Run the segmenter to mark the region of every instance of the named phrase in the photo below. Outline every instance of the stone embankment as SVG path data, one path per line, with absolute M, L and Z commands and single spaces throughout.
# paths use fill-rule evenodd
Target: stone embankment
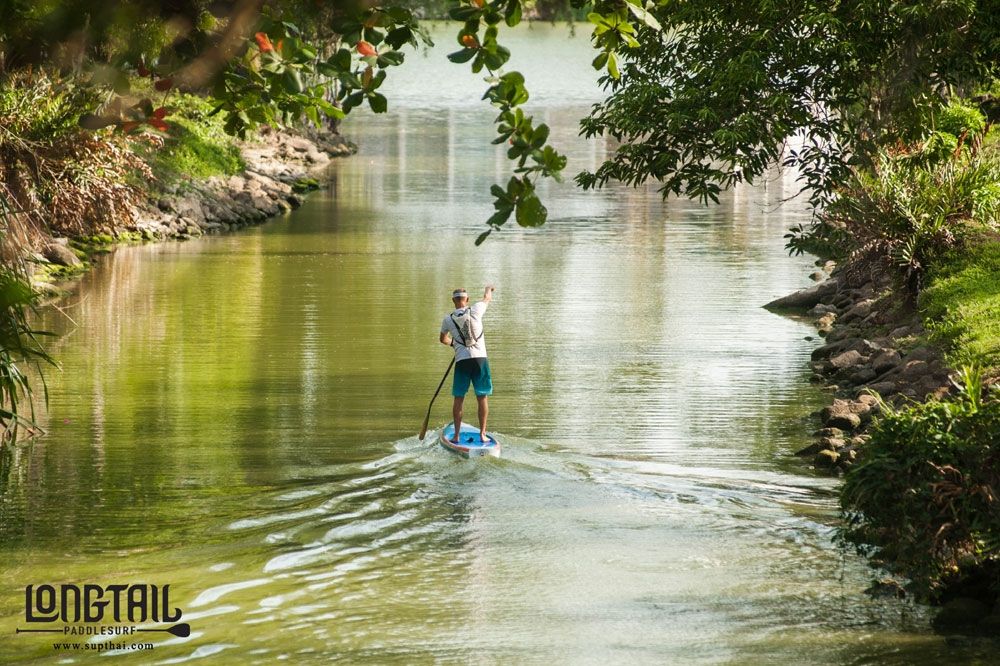
M 301 204 L 303 192 L 316 187 L 312 174 L 326 166 L 332 158 L 354 154 L 357 150 L 353 144 L 332 133 L 303 135 L 265 129 L 256 140 L 240 145 L 246 170 L 238 175 L 195 180 L 154 188 L 145 202 L 131 212 L 132 222 L 121 225 L 117 234 L 101 239 L 102 244 L 173 239 L 182 240 L 207 234 L 233 230 L 260 223 L 270 217 L 297 207 Z M 80 258 L 84 253 L 71 247 L 69 238 L 53 238 L 33 260 L 40 265 L 39 279 L 65 277 L 86 268 Z M 59 291 L 43 280 L 35 285 L 47 291 Z
M 812 276 L 819 284 L 768 303 L 765 307 L 777 311 L 804 313 L 812 319 L 825 343 L 812 352 L 812 381 L 823 385 L 833 396 L 832 403 L 814 414 L 822 426 L 814 432 L 815 442 L 799 451 L 798 455 L 810 458 L 817 467 L 843 471 L 852 465 L 868 438 L 865 432 L 873 417 L 887 404 L 897 406 L 906 402 L 943 397 L 953 390 L 949 369 L 943 361 L 941 350 L 927 343 L 921 318 L 909 302 L 893 289 L 887 277 L 851 282 L 831 261 L 823 272 Z
M 243 174 L 226 177 L 216 177 L 167 189 L 165 193 L 138 215 L 134 229 L 148 239 L 185 238 L 235 229 L 258 223 L 270 217 L 299 206 L 302 201 L 300 193 L 306 189 L 304 182 L 312 172 L 327 165 L 332 157 L 349 155 L 356 151 L 354 146 L 336 135 L 323 139 L 314 139 L 277 132 L 262 133 L 259 141 L 242 145 L 241 150 L 247 168 Z

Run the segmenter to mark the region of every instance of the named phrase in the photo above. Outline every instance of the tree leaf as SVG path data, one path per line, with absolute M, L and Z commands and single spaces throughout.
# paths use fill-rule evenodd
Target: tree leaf
M 638 18 L 651 28 L 657 31 L 662 31 L 662 27 L 658 20 L 649 12 L 636 4 L 627 1 L 626 4 L 629 10 Z
M 345 72 L 351 70 L 351 54 L 349 50 L 345 48 L 341 48 L 329 57 L 326 63 L 340 72 Z
M 446 57 L 453 63 L 466 63 L 478 54 L 478 49 L 472 49 L 466 48 L 450 54 Z
M 387 111 L 387 98 L 383 95 L 379 93 L 374 93 L 369 98 L 369 104 L 373 112 L 378 113 L 383 113 Z
M 294 94 L 301 93 L 303 89 L 303 83 L 300 72 L 295 69 L 287 69 L 282 76 L 282 82 L 286 91 Z
M 533 193 L 521 199 L 518 203 L 516 211 L 516 220 L 519 225 L 523 227 L 537 227 L 544 224 L 547 217 L 547 210 L 538 197 Z
M 403 63 L 404 59 L 404 54 L 399 51 L 386 51 L 379 55 L 377 60 L 379 67 L 397 66 Z
M 482 11 L 480 8 L 473 6 L 460 6 L 449 10 L 449 15 L 453 20 L 460 21 L 469 21 L 473 19 L 477 19 L 482 15 Z
M 501 226 L 507 222 L 514 209 L 512 208 L 501 210 L 499 210 L 488 218 L 487 222 L 490 226 L 497 227 Z
M 522 18 L 522 5 L 520 0 L 509 0 L 505 12 L 505 21 L 508 26 L 513 27 L 519 24 Z
M 548 138 L 550 131 L 549 127 L 543 123 L 538 126 L 534 131 L 532 135 L 531 146 L 533 148 L 541 148 L 545 143 Z
M 414 34 L 411 28 L 407 26 L 402 26 L 392 30 L 386 35 L 385 42 L 393 48 L 398 49 L 407 43 L 411 43 L 415 44 Z

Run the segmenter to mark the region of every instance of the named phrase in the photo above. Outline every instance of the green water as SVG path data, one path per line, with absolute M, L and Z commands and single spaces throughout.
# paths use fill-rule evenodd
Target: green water
M 153 652 L 116 652 L 111 659 L 140 663 L 327 663 L 336 659 L 351 663 L 938 663 L 976 655 L 975 646 L 957 650 L 929 631 L 925 614 L 901 603 L 871 601 L 861 594 L 869 571 L 831 545 L 837 482 L 812 472 L 790 453 L 805 444 L 823 395 L 807 383 L 810 327 L 763 311 L 759 305 L 806 283 L 810 261 L 786 256 L 781 235 L 808 214 L 800 205 L 779 203 L 797 187 L 789 175 L 727 195 L 719 206 L 706 209 L 682 200 L 663 204 L 653 188 L 582 193 L 570 185 L 542 187 L 551 222 L 539 231 L 505 230 L 478 249 L 471 244 L 489 211 L 488 184 L 506 175 L 507 161 L 490 146 L 490 113 L 477 102 L 484 84 L 441 60 L 449 39 L 395 83 L 392 116 L 357 115 L 344 126 L 362 152 L 330 166 L 324 187 L 295 212 L 253 230 L 188 242 L 125 248 L 105 258 L 44 323 L 62 335 L 51 346 L 63 369 L 49 373 L 48 435 L 3 454 L 0 470 L 0 663 L 96 659 L 83 652 L 55 652 L 48 634 L 21 634 L 24 584 L 72 582 L 168 584 L 193 633 L 188 639 L 148 633 Z M 486 324 L 495 385 L 490 426 L 505 443 L 501 460 L 464 461 L 415 435 L 450 353 L 435 339 L 453 287 L 478 289 L 489 280 L 499 287 Z M 595 94 L 584 40 L 544 25 L 513 37 L 522 71 L 544 91 L 529 109 L 553 126 L 554 143 L 569 152 L 571 173 L 595 165 L 612 146 L 577 140 L 575 123 Z M 433 428 L 448 419 L 447 395 L 435 406 Z

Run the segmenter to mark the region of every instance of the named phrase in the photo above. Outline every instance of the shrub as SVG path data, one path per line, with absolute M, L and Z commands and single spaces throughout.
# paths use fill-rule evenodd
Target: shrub
M 92 110 L 97 101 L 93 91 L 84 85 L 61 79 L 42 71 L 14 73 L 0 81 L 0 157 L 5 171 L 0 196 L 7 202 L 2 257 L 8 261 L 18 261 L 24 249 L 35 245 L 51 232 L 70 235 L 97 227 L 111 231 L 133 219 L 133 206 L 138 200 L 138 191 L 128 183 L 134 171 L 149 175 L 144 163 L 133 155 L 124 138 L 105 132 L 84 132 L 76 123 L 80 115 Z
M 827 209 L 808 227 L 798 226 L 785 236 L 790 253 L 810 252 L 825 258 L 850 259 L 856 273 L 897 269 L 914 295 L 921 286 L 924 271 L 937 254 L 953 246 L 964 222 L 972 220 L 992 225 L 1000 216 L 1000 158 L 991 141 L 994 131 L 984 136 L 987 125 L 985 115 L 972 103 L 954 97 L 928 120 L 922 138 L 909 145 L 878 151 L 869 169 L 856 168 L 850 180 Z
M 970 231 L 997 228 L 1000 223 L 1000 198 L 997 193 L 1000 180 L 1000 155 L 986 151 L 965 151 L 954 153 L 947 160 L 929 163 L 912 159 L 912 154 L 881 151 L 872 170 L 859 170 L 837 199 L 820 216 L 827 227 L 844 230 L 838 237 L 845 244 L 844 253 L 848 255 L 849 278 L 856 273 L 894 271 L 914 296 L 924 285 L 926 271 L 946 253 L 957 246 Z
M 841 494 L 841 508 L 847 524 L 840 529 L 840 539 L 871 559 L 872 563 L 909 577 L 911 590 L 921 599 L 934 599 L 948 582 L 977 569 L 986 568 L 1000 556 L 1000 446 L 1000 400 L 983 400 L 980 374 L 968 369 L 961 393 L 957 400 L 920 403 L 897 410 L 887 405 L 871 429 L 871 437 L 859 463 L 848 472 Z M 1000 590 L 1000 580 L 992 581 L 995 592 Z
M 33 328 L 29 319 L 38 297 L 24 274 L 7 266 L 0 266 L 0 445 L 16 439 L 21 428 L 36 429 L 33 420 L 32 387 L 28 377 L 21 369 L 24 364 L 36 366 L 54 362 L 43 349 L 38 338 L 47 334 Z M 0 221 L 5 220 L 4 211 L 0 208 Z M 28 410 L 23 407 L 26 400 L 28 404 Z
M 986 121 L 985 117 L 978 107 L 959 99 L 953 99 L 939 111 L 935 123 L 937 131 L 947 133 L 956 137 L 966 134 L 972 135 L 981 133 L 986 127 Z
M 79 134 L 80 130 L 77 121 L 81 114 L 99 105 L 100 98 L 92 87 L 79 84 L 70 79 L 55 78 L 43 71 L 35 73 L 23 71 L 5 75 L 0 85 L 0 143 L 6 143 L 14 140 L 32 142 L 47 142 Z

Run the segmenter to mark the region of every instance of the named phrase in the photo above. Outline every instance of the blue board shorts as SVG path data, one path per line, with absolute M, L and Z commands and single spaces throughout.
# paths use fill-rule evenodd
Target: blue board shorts
M 487 358 L 470 358 L 456 361 L 452 393 L 454 397 L 464 397 L 468 390 L 471 382 L 477 396 L 490 396 L 493 390 L 489 364 Z

